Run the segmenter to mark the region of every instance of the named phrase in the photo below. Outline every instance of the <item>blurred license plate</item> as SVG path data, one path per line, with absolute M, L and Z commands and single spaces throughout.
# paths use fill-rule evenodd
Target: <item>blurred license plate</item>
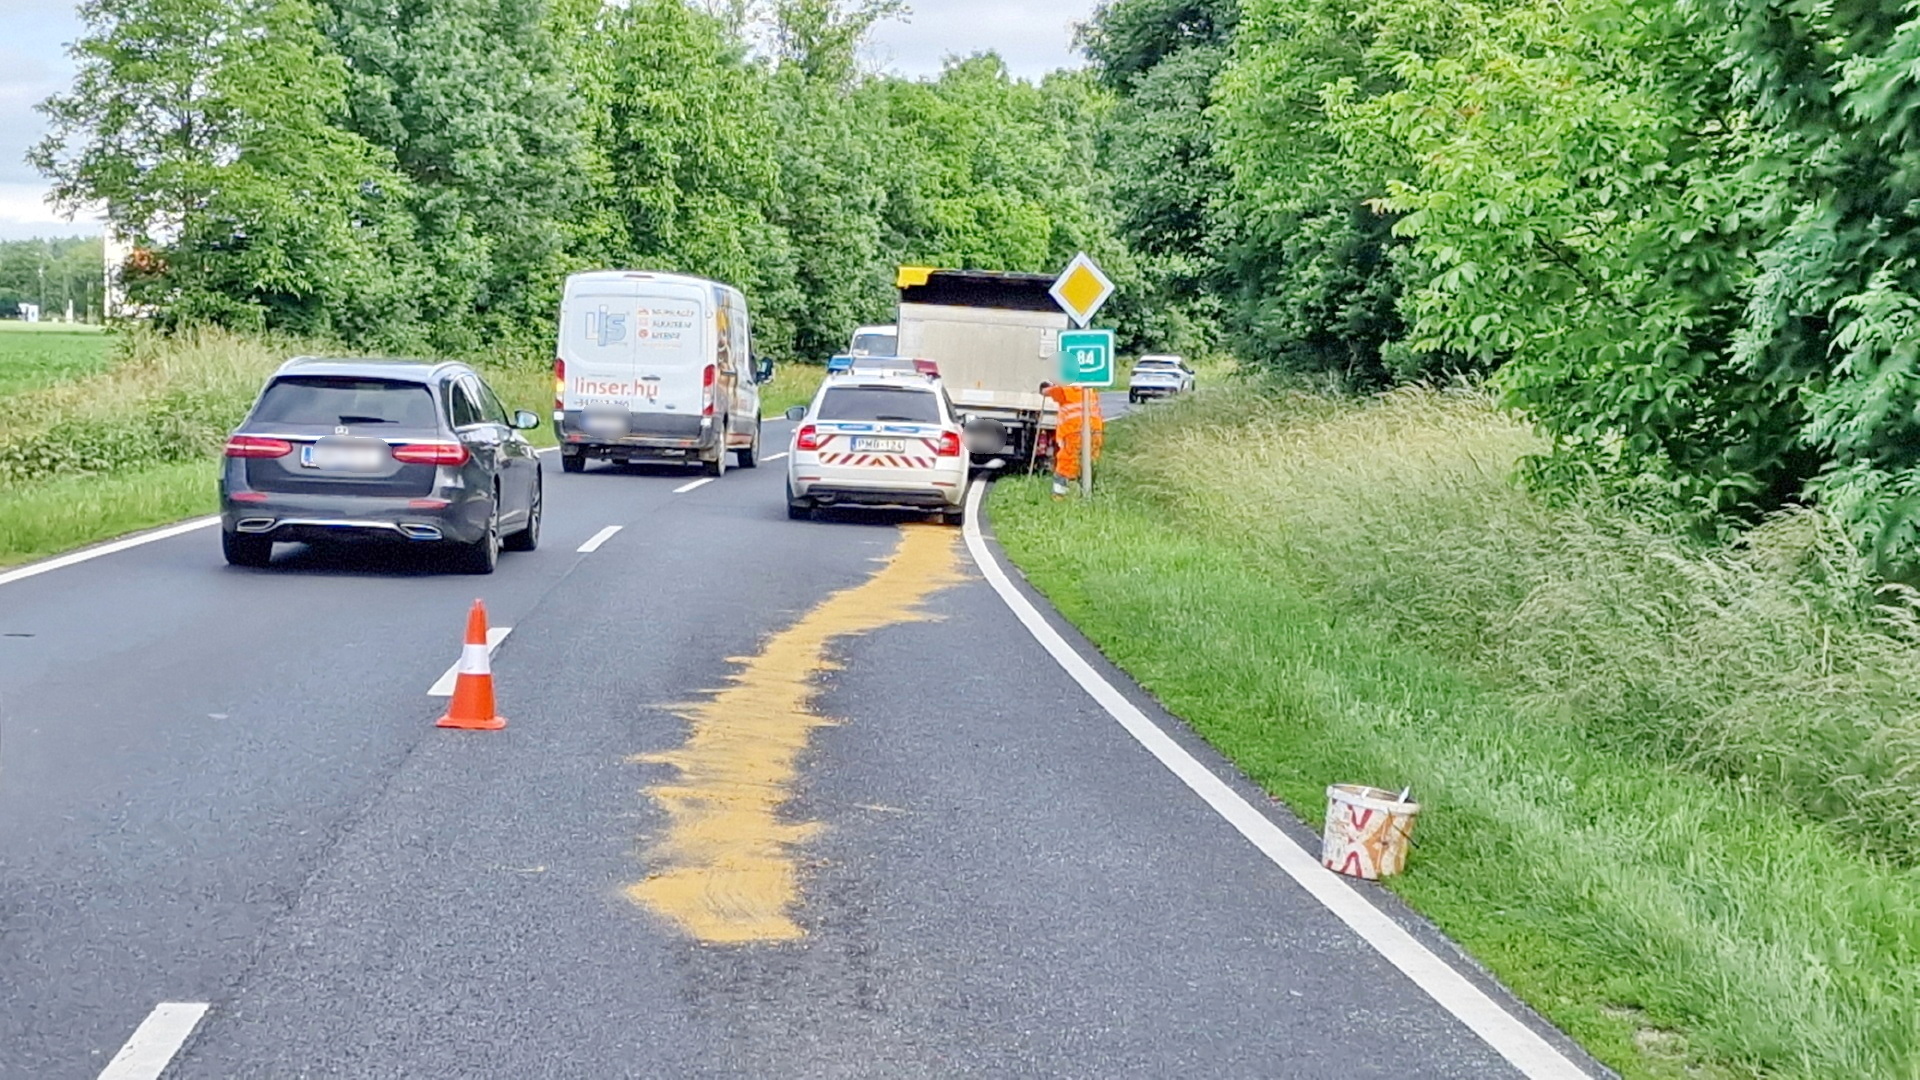
M 385 443 L 344 444 L 331 444 L 323 442 L 301 446 L 301 463 L 304 467 L 332 471 L 371 472 L 379 470 L 390 456 Z
M 852 441 L 852 449 L 856 452 L 867 452 L 900 453 L 906 451 L 906 442 L 902 439 L 893 439 L 862 437 L 855 437 Z
M 610 412 L 588 412 L 584 418 L 584 427 L 590 432 L 603 435 L 625 435 L 630 428 L 627 414 Z

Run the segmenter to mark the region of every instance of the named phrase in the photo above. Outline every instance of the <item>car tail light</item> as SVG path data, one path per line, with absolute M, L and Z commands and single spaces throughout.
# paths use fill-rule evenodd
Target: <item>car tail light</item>
M 225 456 L 232 458 L 276 458 L 285 456 L 293 450 L 293 443 L 282 439 L 237 435 L 229 438 L 225 447 Z
M 409 508 L 423 510 L 442 510 L 451 505 L 450 500 L 439 498 L 417 498 L 409 501 Z
M 392 456 L 398 461 L 409 464 L 420 464 L 440 466 L 458 466 L 466 464 L 470 459 L 470 453 L 464 444 L 456 442 L 422 442 L 396 445 L 392 449 Z
M 942 432 L 937 451 L 939 457 L 958 457 L 961 453 L 961 439 L 958 433 L 950 431 Z
M 709 364 L 704 370 L 703 381 L 703 415 L 710 416 L 714 415 L 715 397 L 715 389 L 717 378 L 717 367 Z
M 820 447 L 820 441 L 817 430 L 813 425 L 805 425 L 796 432 L 796 449 L 803 451 L 817 451 Z
M 229 493 L 229 499 L 235 502 L 252 503 L 259 503 L 266 502 L 269 497 L 265 492 L 239 491 Z
M 556 357 L 554 364 L 555 390 L 555 397 L 554 408 L 556 412 L 564 411 L 565 364 L 562 358 Z

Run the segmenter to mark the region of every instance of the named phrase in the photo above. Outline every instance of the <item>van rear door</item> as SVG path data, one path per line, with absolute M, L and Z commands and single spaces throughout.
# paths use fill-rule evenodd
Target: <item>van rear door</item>
M 635 325 L 634 312 L 637 282 L 597 279 L 570 285 L 561 322 L 559 355 L 566 372 L 561 394 L 562 407 L 569 412 L 594 408 L 627 408 L 638 388 L 635 352 Z
M 714 363 L 712 302 L 707 290 L 697 286 L 656 280 L 642 282 L 633 303 L 634 369 L 640 387 L 632 403 L 635 432 L 683 438 L 698 432 L 705 406 L 721 388 L 708 381 L 707 371 Z

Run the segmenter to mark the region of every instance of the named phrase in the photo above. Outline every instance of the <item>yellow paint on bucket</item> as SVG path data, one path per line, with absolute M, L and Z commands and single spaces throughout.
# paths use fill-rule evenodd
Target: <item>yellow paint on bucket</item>
M 834 594 L 791 627 L 775 635 L 710 701 L 685 707 L 681 715 L 692 724 L 687 742 L 676 751 L 636 756 L 633 761 L 674 765 L 678 779 L 646 789 L 669 816 L 668 833 L 646 853 L 657 870 L 625 893 L 703 942 L 730 943 L 791 940 L 804 934 L 790 914 L 800 895 L 794 848 L 818 831 L 818 823 L 782 821 L 779 811 L 791 796 L 799 759 L 814 729 L 834 722 L 812 711 L 815 674 L 833 667 L 826 654 L 831 640 L 925 618 L 917 606 L 933 593 L 960 580 L 954 530 L 910 525 L 887 563 L 866 582 Z

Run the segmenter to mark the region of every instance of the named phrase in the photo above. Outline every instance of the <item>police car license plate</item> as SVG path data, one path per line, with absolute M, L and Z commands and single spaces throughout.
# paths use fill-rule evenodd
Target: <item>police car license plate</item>
M 863 437 L 855 437 L 852 441 L 853 452 L 901 453 L 906 451 L 906 442 L 902 439 L 894 439 Z
M 391 454 L 385 444 L 359 441 L 339 443 L 323 442 L 303 445 L 301 449 L 301 463 L 303 467 L 321 470 L 352 472 L 372 472 L 380 469 Z

